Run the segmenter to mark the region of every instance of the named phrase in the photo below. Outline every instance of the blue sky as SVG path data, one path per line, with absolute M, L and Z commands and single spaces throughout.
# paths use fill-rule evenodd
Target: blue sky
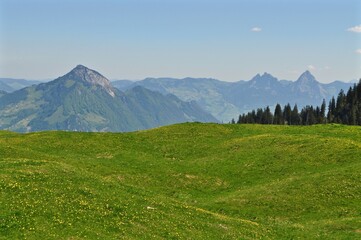
M 248 80 L 258 73 L 268 72 L 281 79 L 295 80 L 304 71 L 308 69 L 322 82 L 357 79 L 361 77 L 361 1 L 357 0 L 184 0 L 71 0 L 0 0 L 0 77 L 7 77 L 33 79 L 53 79 L 64 74 L 78 64 L 82 64 L 99 71 L 110 79 L 142 79 L 146 77 L 209 77 L 227 81 Z

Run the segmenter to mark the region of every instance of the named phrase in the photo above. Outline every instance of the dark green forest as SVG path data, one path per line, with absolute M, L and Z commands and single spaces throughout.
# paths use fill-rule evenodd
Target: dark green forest
M 349 89 L 346 94 L 342 89 L 338 94 L 337 98 L 333 97 L 329 102 L 327 108 L 325 99 L 320 106 L 316 106 L 316 107 L 308 105 L 303 107 L 300 112 L 296 103 L 292 108 L 290 104 L 286 104 L 282 109 L 281 104 L 277 104 L 273 113 L 268 105 L 266 108 L 259 108 L 250 112 L 239 115 L 237 123 L 233 118 L 232 123 L 244 124 L 246 123 L 255 124 L 298 125 L 308 125 L 330 123 L 336 123 L 350 125 L 361 125 L 361 78 L 359 82 Z

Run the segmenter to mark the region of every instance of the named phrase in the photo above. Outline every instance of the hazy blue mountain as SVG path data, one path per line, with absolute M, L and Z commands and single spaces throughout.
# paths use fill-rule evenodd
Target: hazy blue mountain
M 97 131 L 130 131 L 155 127 L 170 124 L 188 121 L 194 121 L 215 122 L 216 120 L 213 116 L 201 109 L 195 102 L 189 103 L 184 102 L 172 95 L 164 95 L 140 87 L 131 89 L 124 93 L 114 88 L 106 78 L 97 72 L 79 65 L 69 73 L 50 82 L 24 88 L 0 97 L 0 129 L 7 129 L 22 132 L 45 130 Z
M 165 125 L 158 122 L 160 121 L 168 123 L 185 122 L 191 122 L 195 121 L 204 122 L 217 122 L 217 119 L 210 114 L 205 112 L 195 101 L 186 102 L 171 94 L 164 95 L 160 93 L 150 90 L 140 86 L 137 86 L 124 92 L 127 97 L 128 97 L 131 104 L 133 114 L 136 116 L 142 116 L 140 119 L 145 128 L 152 128 L 150 127 Z
M 201 107 L 221 121 L 227 122 L 236 117 L 241 113 L 247 112 L 256 108 L 270 106 L 272 109 L 277 103 L 284 104 L 296 104 L 300 107 L 307 105 L 320 105 L 323 99 L 328 100 L 342 89 L 347 90 L 354 83 L 347 83 L 338 81 L 327 84 L 323 84 L 317 81 L 313 75 L 307 70 L 296 81 L 284 80 L 279 80 L 268 73 L 258 74 L 249 81 L 225 82 L 213 79 L 197 78 L 173 79 L 175 78 L 148 78 L 143 80 L 121 85 L 119 84 L 113 84 L 122 90 L 130 89 L 136 86 L 141 86 L 149 89 L 153 91 L 157 91 L 163 94 L 173 94 L 185 101 L 195 100 Z
M 12 92 L 32 85 L 41 83 L 40 81 L 32 80 L 19 79 L 5 78 L 0 78 L 0 90 L 7 92 Z
M 325 84 L 323 85 L 325 90 L 330 94 L 336 97 L 339 93 L 340 89 L 342 89 L 347 92 L 347 91 L 349 88 L 358 82 L 351 81 L 347 83 L 346 83 L 342 81 L 335 81 L 329 84 Z
M 259 107 L 268 105 L 272 105 L 278 102 L 282 102 L 286 92 L 289 84 L 279 81 L 278 79 L 267 73 L 265 73 L 262 75 L 258 74 L 249 81 L 240 81 L 232 84 L 232 86 L 224 92 L 224 96 L 225 100 L 237 106 L 240 112 L 246 112 L 252 109 Z
M 306 99 L 316 99 L 319 101 L 324 98 L 327 98 L 327 91 L 324 89 L 323 84 L 319 83 L 312 74 L 308 71 L 307 71 L 302 74 L 294 84 L 292 84 L 291 89 L 292 95 L 296 100 L 294 101 L 303 101 Z
M 354 84 L 356 84 L 360 81 L 358 79 L 354 79 L 347 82 Z M 345 81 L 337 80 L 334 82 L 343 82 Z
M 7 92 L 2 90 L 0 90 L 0 97 L 6 94 L 7 94 Z
M 323 84 L 317 81 L 313 75 L 308 71 L 306 71 L 295 81 L 280 80 L 267 73 L 262 75 L 257 75 L 249 81 L 242 81 L 235 83 L 225 96 L 226 100 L 239 107 L 242 112 L 247 112 L 260 107 L 270 106 L 272 108 L 277 103 L 284 105 L 288 103 L 292 105 L 296 104 L 300 107 L 307 105 L 320 105 L 323 99 L 329 100 L 333 96 L 338 93 L 340 89 L 348 89 L 353 84 L 347 83 L 337 83 Z
M 125 80 L 115 80 L 111 81 L 111 84 L 116 88 L 120 90 L 124 90 L 123 91 L 127 89 L 128 86 L 132 85 L 135 81 Z
M 6 92 L 12 92 L 13 90 L 13 88 L 8 85 L 7 84 L 0 81 L 0 90 Z
M 223 82 L 218 80 L 206 78 L 186 78 L 182 79 L 168 78 L 148 78 L 141 81 L 133 82 L 133 84 L 119 89 L 123 90 L 130 89 L 136 86 L 141 86 L 153 91 L 157 91 L 163 94 L 168 94 L 170 93 L 175 95 L 184 101 L 195 101 L 205 110 L 221 121 L 225 119 L 230 119 L 235 116 L 233 115 L 239 112 L 239 109 L 230 102 L 225 101 L 223 92 L 224 93 L 233 83 Z

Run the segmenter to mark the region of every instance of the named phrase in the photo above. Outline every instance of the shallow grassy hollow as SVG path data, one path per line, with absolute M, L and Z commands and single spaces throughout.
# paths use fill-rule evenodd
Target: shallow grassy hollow
M 0 131 L 0 239 L 6 239 L 313 239 L 361 239 L 361 128 L 340 125 L 290 126 L 232 125 L 188 123 L 131 133 L 106 133 L 44 132 L 22 134 Z

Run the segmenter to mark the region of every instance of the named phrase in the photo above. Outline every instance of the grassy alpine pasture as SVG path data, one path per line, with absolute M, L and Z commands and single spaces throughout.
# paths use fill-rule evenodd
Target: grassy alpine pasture
M 341 125 L 290 126 L 234 125 L 188 123 L 131 133 L 107 133 L 43 132 L 20 134 L 4 131 L 0 133 L 0 239 L 361 239 L 361 128 Z

